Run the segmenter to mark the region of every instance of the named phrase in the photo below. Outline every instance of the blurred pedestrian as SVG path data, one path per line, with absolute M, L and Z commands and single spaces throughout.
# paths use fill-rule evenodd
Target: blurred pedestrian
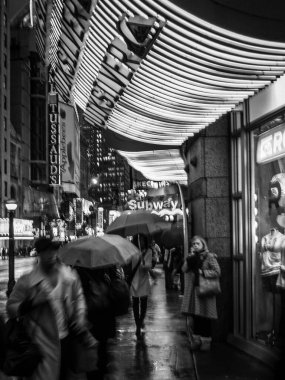
M 114 281 L 118 278 L 122 278 L 123 274 L 122 270 L 114 265 L 114 266 L 107 268 L 90 269 L 77 267 L 76 269 L 80 277 L 88 309 L 88 319 L 90 323 L 90 330 L 92 334 L 98 342 L 98 353 L 97 370 L 87 373 L 87 379 L 94 380 L 104 379 L 110 359 L 107 348 L 108 340 L 116 336 L 116 315 L 111 300 L 110 288 L 112 281 Z
M 59 245 L 48 238 L 42 237 L 35 242 L 35 247 L 38 253 L 39 261 L 30 272 L 19 278 L 7 302 L 7 311 L 10 318 L 14 318 L 23 315 L 28 323 L 28 330 L 32 331 L 34 340 L 38 346 L 43 357 L 41 361 L 31 377 L 32 380 L 44 380 L 48 379 L 61 380 L 66 380 L 70 378 L 72 372 L 70 366 L 72 361 L 70 353 L 70 336 L 75 337 L 82 346 L 85 353 L 97 344 L 87 328 L 86 315 L 86 306 L 80 281 L 76 272 L 57 260 L 57 250 Z
M 160 260 L 161 252 L 159 245 L 154 241 L 156 240 L 152 240 L 151 246 L 152 252 L 152 268 L 153 268 L 158 264 Z
M 172 287 L 175 290 L 180 290 L 183 295 L 183 291 L 184 293 L 183 284 L 184 284 L 182 279 L 183 275 L 182 272 L 182 268 L 184 260 L 182 248 L 182 246 L 177 246 L 173 251 L 172 255 L 173 255 L 172 261 L 173 260 L 172 268 L 173 268 L 171 273 Z
M 7 259 L 6 258 L 6 250 L 4 246 L 1 250 L 2 261 L 3 260 Z
M 146 315 L 147 309 L 148 296 L 150 292 L 150 278 L 149 271 L 152 267 L 152 251 L 148 245 L 148 239 L 146 235 L 138 234 L 133 237 L 133 243 L 140 249 L 141 253 L 141 259 L 136 271 L 132 280 L 130 291 L 132 298 L 133 313 L 136 325 L 136 335 L 139 340 L 141 337 L 141 329 L 144 329 L 145 325 L 144 320 Z M 132 267 L 135 268 L 136 264 L 137 263 L 133 263 Z
M 170 290 L 173 289 L 173 275 L 174 263 L 174 259 L 175 247 L 173 247 L 169 249 L 167 248 L 165 249 L 164 256 L 163 268 L 165 273 L 165 286 L 166 290 Z
M 199 275 L 212 279 L 219 278 L 221 273 L 220 268 L 214 253 L 209 252 L 206 242 L 201 236 L 194 236 L 191 240 L 191 248 L 190 253 L 185 260 L 182 268 L 183 272 L 189 274 L 189 282 L 187 287 L 185 287 L 181 312 L 192 317 L 192 328 L 194 335 L 194 341 L 192 345 L 192 349 L 196 349 L 200 348 L 204 350 L 210 349 L 212 332 L 211 327 L 211 320 L 217 320 L 216 295 L 208 295 L 203 297 L 199 296 Z
M 5 354 L 5 324 L 4 319 L 1 314 L 0 317 L 0 380 L 2 375 L 1 368 L 2 370 L 3 366 Z M 3 377 L 4 379 L 4 374 Z

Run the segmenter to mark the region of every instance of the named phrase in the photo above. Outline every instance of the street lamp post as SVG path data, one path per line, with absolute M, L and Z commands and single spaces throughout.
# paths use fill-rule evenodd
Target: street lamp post
M 15 211 L 17 208 L 17 204 L 15 200 L 11 199 L 6 202 L 6 206 L 9 216 L 9 275 L 7 292 L 7 296 L 9 297 L 12 291 L 15 284 L 14 255 L 14 227 L 13 223 Z

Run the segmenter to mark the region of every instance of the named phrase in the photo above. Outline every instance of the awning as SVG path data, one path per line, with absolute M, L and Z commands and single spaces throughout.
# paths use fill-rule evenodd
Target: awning
M 14 232 L 14 239 L 17 240 L 32 240 L 34 239 L 33 228 L 33 221 L 31 220 L 14 218 L 13 222 Z M 0 240 L 9 240 L 9 218 L 0 218 Z
M 259 22 L 259 33 L 242 33 L 242 27 L 230 29 L 230 24 L 221 21 L 222 8 L 234 11 L 238 15 L 249 11 L 235 1 L 226 2 L 221 0 L 215 2 L 202 0 L 203 6 L 196 2 L 179 1 L 180 8 L 174 1 L 162 0 L 122 0 L 118 1 L 102 0 L 95 2 L 35 0 L 35 11 L 39 21 L 36 30 L 38 51 L 54 72 L 56 87 L 62 99 L 82 109 L 85 120 L 96 128 L 112 131 L 119 139 L 128 137 L 132 142 L 132 148 L 120 148 L 118 153 L 127 158 L 132 166 L 141 170 L 146 177 L 183 182 L 187 179 L 182 158 L 178 160 L 181 143 L 209 125 L 234 108 L 238 104 L 272 83 L 285 72 L 285 28 L 278 35 L 278 29 L 266 32 L 267 20 L 261 10 L 250 15 L 264 21 L 263 25 Z M 213 9 L 213 2 L 221 11 L 210 15 L 206 3 Z M 269 10 L 266 15 L 273 23 L 275 15 Z M 140 149 L 146 143 L 160 148 Z M 280 28 L 283 22 L 280 15 L 276 21 Z M 253 23 L 253 29 L 258 27 L 257 22 Z M 176 157 L 171 162 L 167 157 Z M 218 21 L 215 25 L 215 15 Z M 253 5 L 249 10 L 254 11 Z

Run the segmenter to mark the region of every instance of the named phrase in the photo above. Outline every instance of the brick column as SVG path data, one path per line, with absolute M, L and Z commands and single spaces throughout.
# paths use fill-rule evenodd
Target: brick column
M 218 255 L 218 260 L 222 270 L 222 276 L 221 280 L 222 290 L 222 295 L 218 297 L 218 305 L 219 321 L 215 325 L 215 338 L 223 340 L 231 329 L 232 321 L 232 276 L 231 253 L 231 224 L 230 201 L 230 157 L 229 118 L 224 116 L 207 128 L 196 137 L 189 140 L 188 145 L 187 159 L 189 167 L 189 190 L 190 234 L 189 238 L 194 235 L 200 235 L 206 239 L 210 250 Z

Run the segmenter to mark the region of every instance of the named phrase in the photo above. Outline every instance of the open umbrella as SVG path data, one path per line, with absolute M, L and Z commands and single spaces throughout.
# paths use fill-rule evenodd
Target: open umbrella
M 91 236 L 80 238 L 69 243 L 59 250 L 58 255 L 59 257 L 65 264 L 75 266 L 90 268 L 102 268 L 118 264 L 119 265 L 124 265 L 129 263 L 133 259 L 138 262 L 140 252 L 137 247 L 128 240 L 118 235 L 103 235 L 105 236 L 95 237 Z
M 147 211 L 143 210 L 136 210 L 134 211 L 125 211 L 117 218 L 116 218 L 106 230 L 106 234 L 117 234 L 123 236 L 132 236 L 138 234 L 143 234 L 148 236 L 162 231 L 170 228 L 170 224 L 165 222 L 157 215 Z

